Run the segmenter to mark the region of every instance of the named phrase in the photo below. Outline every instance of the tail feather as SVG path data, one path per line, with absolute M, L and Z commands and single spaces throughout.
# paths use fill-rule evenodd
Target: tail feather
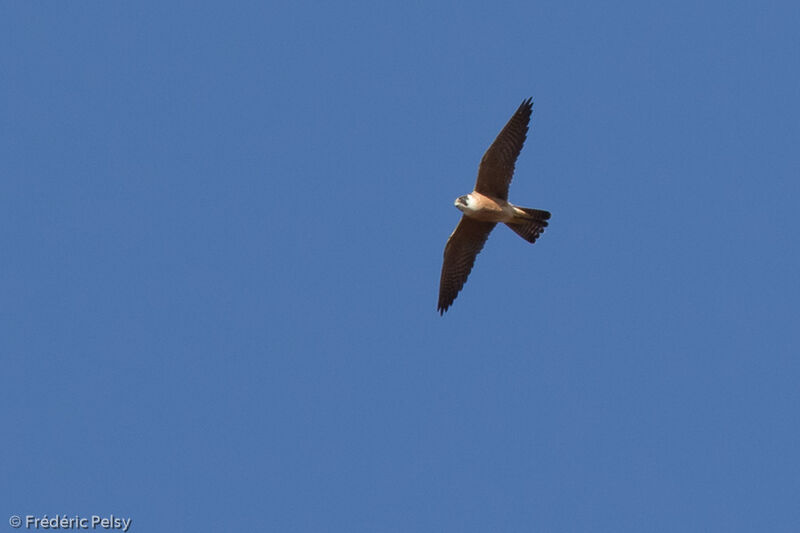
M 529 208 L 521 208 L 531 218 L 527 219 L 522 219 L 518 222 L 509 223 L 505 224 L 516 233 L 530 243 L 534 243 L 548 225 L 547 221 L 551 215 L 548 211 Z

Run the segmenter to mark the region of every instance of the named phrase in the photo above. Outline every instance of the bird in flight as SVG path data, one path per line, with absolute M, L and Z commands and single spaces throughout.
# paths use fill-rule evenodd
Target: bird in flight
M 450 307 L 465 283 L 478 255 L 496 224 L 503 223 L 527 241 L 533 244 L 547 225 L 551 214 L 547 211 L 516 206 L 508 202 L 508 189 L 513 176 L 516 161 L 524 144 L 532 111 L 532 98 L 522 103 L 486 152 L 480 162 L 477 180 L 474 191 L 455 200 L 455 206 L 464 213 L 461 220 L 449 238 L 445 247 L 440 283 L 438 309 L 441 316 Z

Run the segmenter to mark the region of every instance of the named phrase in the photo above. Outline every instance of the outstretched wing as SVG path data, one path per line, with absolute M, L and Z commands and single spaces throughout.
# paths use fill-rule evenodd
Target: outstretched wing
M 473 266 L 476 257 L 483 247 L 489 235 L 496 223 L 479 221 L 463 215 L 457 227 L 448 240 L 444 252 L 444 257 L 441 276 L 438 309 L 441 315 L 445 312 L 453 302 L 465 283 Z
M 485 153 L 480 163 L 475 191 L 490 196 L 507 200 L 509 186 L 513 176 L 516 161 L 524 144 L 532 111 L 532 99 L 530 98 L 523 102 Z

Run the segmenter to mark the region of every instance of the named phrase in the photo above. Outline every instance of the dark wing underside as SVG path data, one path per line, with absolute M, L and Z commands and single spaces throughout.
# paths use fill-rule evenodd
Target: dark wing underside
M 485 195 L 507 200 L 509 186 L 513 176 L 516 161 L 524 144 L 532 111 L 532 98 L 523 102 L 485 153 L 480 163 L 475 191 Z
M 445 312 L 453 302 L 465 283 L 473 266 L 476 257 L 483 247 L 490 233 L 496 224 L 492 222 L 478 221 L 463 215 L 458 225 L 448 240 L 444 252 L 444 257 L 441 276 L 438 309 L 441 315 Z

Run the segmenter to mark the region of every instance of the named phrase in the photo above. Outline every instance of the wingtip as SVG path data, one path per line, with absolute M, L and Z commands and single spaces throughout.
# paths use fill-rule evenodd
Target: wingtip
M 523 113 L 527 115 L 532 114 L 533 98 L 529 97 L 522 102 L 517 111 L 517 113 Z

